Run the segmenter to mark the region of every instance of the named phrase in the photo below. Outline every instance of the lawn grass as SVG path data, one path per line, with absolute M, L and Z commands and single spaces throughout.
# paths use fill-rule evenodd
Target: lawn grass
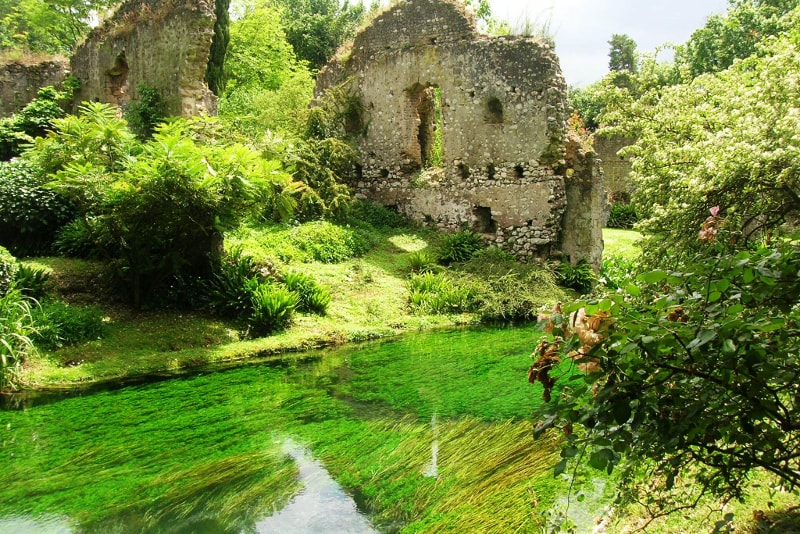
M 622 256 L 628 259 L 632 259 L 638 256 L 641 252 L 636 243 L 643 236 L 638 232 L 631 230 L 604 228 L 603 230 L 604 250 L 603 254 L 604 258 L 611 256 Z

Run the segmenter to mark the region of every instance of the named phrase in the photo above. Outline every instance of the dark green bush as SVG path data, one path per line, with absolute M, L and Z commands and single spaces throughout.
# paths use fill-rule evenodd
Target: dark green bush
M 366 223 L 377 229 L 389 229 L 407 226 L 409 222 L 404 216 L 381 205 L 362 200 L 358 200 L 352 203 L 350 210 L 350 218 Z
M 50 277 L 50 273 L 47 269 L 26 263 L 20 262 L 15 277 L 15 286 L 26 296 L 36 299 L 41 299 L 46 293 L 46 287 Z
M 557 279 L 562 286 L 568 288 L 575 290 L 582 294 L 586 294 L 591 291 L 596 280 L 596 276 L 591 266 L 584 260 L 580 260 L 575 266 L 567 262 L 563 262 L 558 265 L 556 272 Z
M 57 230 L 75 217 L 76 211 L 73 203 L 55 191 L 44 186 L 48 179 L 41 174 L 35 164 L 23 159 L 18 158 L 8 162 L 0 162 L 0 244 L 7 247 L 20 256 L 45 254 L 49 252 Z
M 639 221 L 638 217 L 634 204 L 623 204 L 617 203 L 612 205 L 609 215 L 608 221 L 606 226 L 609 228 L 630 229 Z
M 158 90 L 152 87 L 143 84 L 138 86 L 137 92 L 139 98 L 131 102 L 125 111 L 124 116 L 127 121 L 130 128 L 136 135 L 142 141 L 149 139 L 153 135 L 156 125 L 163 121 L 166 115 L 164 102 Z
M 53 242 L 53 251 L 61 256 L 73 258 L 99 258 L 100 254 L 85 221 L 81 219 L 76 219 L 66 224 L 59 229 Z M 98 231 L 100 230 L 100 225 L 94 225 L 92 220 L 89 220 L 89 224 L 96 226 Z
M 251 336 L 264 336 L 286 328 L 291 322 L 300 297 L 296 293 L 272 283 L 266 282 L 256 285 L 251 293 L 252 305 L 252 311 L 248 320 Z
M 1 246 L 0 247 L 0 297 L 3 297 L 10 289 L 15 279 L 18 268 L 18 263 L 16 259 L 8 250 Z
M 370 235 L 364 231 L 338 225 L 325 221 L 317 221 L 302 225 L 296 228 L 292 234 L 292 242 L 301 250 L 309 254 L 312 259 L 325 263 L 339 263 L 355 257 L 361 256 L 369 250 L 373 244 Z
M 90 306 L 73 306 L 60 301 L 43 302 L 40 307 L 34 308 L 32 314 L 37 331 L 30 337 L 36 346 L 45 350 L 55 350 L 67 346 L 103 338 L 104 333 L 103 312 L 98 308 Z
M 444 236 L 439 244 L 438 251 L 439 262 L 444 265 L 448 265 L 452 263 L 469 261 L 478 251 L 484 248 L 484 243 L 482 238 L 477 234 L 469 230 L 465 230 L 452 234 Z
M 283 277 L 283 283 L 289 291 L 297 293 L 299 299 L 297 309 L 304 312 L 313 313 L 324 315 L 331 300 L 331 294 L 327 289 L 321 286 L 309 275 L 295 271 L 289 271 Z
M 26 144 L 30 143 L 34 137 L 43 136 L 51 126 L 53 120 L 66 115 L 60 104 L 71 96 L 71 91 L 59 91 L 52 87 L 46 87 L 39 90 L 37 97 L 23 108 L 20 112 L 11 117 L 0 120 L 0 161 L 6 161 L 21 154 Z
M 246 255 L 239 249 L 234 249 L 227 254 L 218 265 L 214 266 L 210 276 L 200 281 L 199 289 L 202 294 L 200 300 L 205 308 L 217 315 L 232 318 L 243 317 L 250 313 L 253 305 L 252 298 L 253 290 L 260 284 L 259 267 L 253 259 Z

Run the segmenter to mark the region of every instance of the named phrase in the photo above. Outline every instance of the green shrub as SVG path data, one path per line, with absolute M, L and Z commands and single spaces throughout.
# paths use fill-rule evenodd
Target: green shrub
M 434 271 L 438 267 L 437 262 L 437 257 L 433 254 L 425 250 L 420 250 L 410 254 L 408 258 L 408 267 L 411 272 L 416 273 L 421 273 L 429 271 Z
M 34 265 L 29 263 L 20 262 L 15 277 L 15 286 L 27 296 L 36 299 L 40 299 L 46 294 L 46 287 L 50 277 L 51 270 L 47 267 Z
M 409 222 L 404 216 L 381 205 L 366 201 L 358 200 L 352 203 L 350 210 L 350 218 L 367 223 L 377 229 L 392 229 L 407 226 Z
M 48 179 L 42 175 L 37 166 L 29 161 L 18 158 L 8 162 L 0 162 L 0 243 L 12 250 L 18 255 L 38 255 L 48 253 L 53 241 L 53 237 L 62 226 L 75 217 L 76 212 L 74 204 L 58 193 L 44 185 Z
M 230 251 L 219 264 L 213 267 L 210 276 L 200 281 L 199 288 L 202 294 L 200 300 L 205 308 L 217 315 L 231 318 L 244 317 L 252 311 L 252 294 L 254 289 L 260 282 L 259 267 L 253 259 L 243 253 L 241 249 L 236 248 Z
M 638 261 L 621 256 L 614 255 L 603 260 L 598 279 L 598 281 L 610 289 L 617 289 L 626 287 L 634 279 L 638 266 Z
M 86 222 L 81 219 L 75 219 L 60 228 L 57 232 L 53 244 L 53 251 L 61 256 L 73 258 L 80 258 L 85 259 L 98 257 L 99 253 Z
M 368 251 L 372 245 L 372 240 L 366 232 L 338 225 L 325 221 L 318 221 L 300 225 L 292 232 L 291 241 L 301 250 L 307 253 L 314 260 L 326 263 L 339 263 L 355 257 L 359 257 Z
M 38 331 L 30 337 L 36 346 L 45 350 L 55 350 L 67 346 L 103 338 L 104 333 L 103 312 L 98 308 L 91 306 L 75 306 L 59 301 L 43 302 L 40 307 L 34 309 L 32 315 Z
M 19 370 L 26 360 L 35 350 L 31 337 L 36 331 L 31 314 L 31 301 L 20 292 L 12 287 L 11 289 L 0 293 L 0 347 L 0 390 L 14 389 L 18 386 Z
M 632 204 L 625 204 L 617 203 L 612 205 L 607 223 L 607 228 L 630 229 L 639 221 L 635 206 Z
M 0 296 L 5 295 L 10 289 L 15 279 L 18 268 L 18 263 L 15 257 L 8 252 L 9 251 L 0 245 Z
M 251 293 L 252 305 L 252 311 L 249 318 L 250 335 L 255 336 L 264 336 L 283 329 L 291 323 L 294 312 L 297 307 L 299 300 L 298 294 L 269 282 L 256 285 Z
M 283 283 L 289 291 L 297 293 L 299 299 L 297 309 L 300 311 L 324 315 L 331 300 L 331 294 L 327 289 L 321 286 L 309 275 L 295 271 L 289 271 L 283 277 Z
M 484 243 L 482 238 L 477 234 L 468 230 L 449 235 L 443 236 L 438 248 L 438 252 L 439 262 L 444 265 L 448 265 L 452 263 L 469 261 L 478 251 L 484 248 Z
M 51 86 L 40 89 L 36 98 L 29 103 L 18 113 L 8 118 L 0 120 L 0 161 L 6 161 L 21 154 L 25 146 L 31 142 L 35 136 L 43 136 L 52 125 L 53 120 L 64 116 L 65 112 L 61 107 L 60 102 L 67 100 L 71 97 L 71 91 L 59 91 Z
M 481 274 L 474 276 L 478 279 L 475 310 L 480 316 L 482 322 L 516 322 L 533 320 L 542 308 L 550 308 L 558 301 L 564 298 L 563 292 L 558 286 L 553 272 L 537 266 L 517 264 L 503 272 L 491 268 L 487 270 L 485 266 L 474 271 Z
M 137 89 L 139 98 L 131 102 L 125 111 L 124 116 L 127 121 L 130 128 L 140 140 L 146 140 L 152 136 L 155 130 L 156 125 L 163 121 L 166 115 L 165 110 L 165 106 L 160 94 L 157 89 L 141 84 Z
M 563 262 L 559 264 L 556 270 L 557 279 L 562 286 L 568 288 L 573 289 L 582 294 L 589 293 L 592 289 L 596 280 L 596 276 L 591 266 L 585 260 L 581 260 L 574 266 L 568 262 Z

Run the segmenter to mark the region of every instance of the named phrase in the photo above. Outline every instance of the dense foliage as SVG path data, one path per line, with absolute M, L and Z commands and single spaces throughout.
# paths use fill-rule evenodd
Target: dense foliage
M 280 171 L 278 163 L 265 160 L 245 146 L 216 144 L 207 139 L 200 143 L 201 125 L 180 119 L 160 126 L 150 141 L 143 143 L 137 141 L 113 108 L 100 104 L 86 104 L 80 114 L 55 121 L 56 131 L 39 141 L 32 155 L 54 174 L 53 187 L 76 203 L 86 230 L 102 256 L 113 266 L 117 278 L 123 283 L 132 302 L 139 305 L 171 283 L 175 276 L 207 273 L 211 262 L 218 258 L 222 231 L 236 226 L 247 214 L 259 211 L 261 202 L 273 194 L 275 184 L 286 185 L 290 179 Z
M 298 58 L 307 62 L 314 71 L 318 70 L 332 57 L 337 49 L 355 34 L 365 15 L 365 8 L 362 2 L 352 4 L 347 0 L 342 1 L 338 0 L 272 0 L 272 4 L 279 7 L 282 13 L 281 20 L 286 30 L 286 38 L 293 48 Z
M 115 4 L 116 0 L 0 0 L 0 49 L 23 49 L 37 52 L 69 54 L 80 40 L 89 32 L 92 15 L 104 15 L 110 6 Z
M 640 99 L 622 98 L 614 103 L 614 112 L 608 115 L 620 131 L 638 140 L 626 153 L 631 157 L 636 188 L 634 199 L 642 230 L 649 234 L 645 249 L 649 264 L 675 265 L 699 249 L 695 221 L 704 219 L 710 207 L 718 205 L 735 242 L 728 243 L 733 249 L 763 239 L 800 212 L 800 140 L 800 128 L 795 116 L 800 100 L 794 88 L 800 66 L 800 12 L 791 14 L 792 30 L 779 38 L 768 40 L 758 55 L 739 62 L 725 72 L 701 76 L 688 83 L 649 93 Z
M 35 137 L 44 135 L 50 127 L 53 120 L 65 116 L 62 105 L 70 99 L 73 89 L 58 90 L 52 87 L 46 87 L 39 90 L 36 98 L 17 113 L 9 117 L 0 119 L 0 161 L 6 161 L 21 154 L 25 146 L 31 143 Z
M 738 59 L 744 59 L 756 53 L 762 40 L 769 36 L 779 35 L 792 27 L 790 21 L 783 16 L 800 5 L 799 0 L 731 0 L 729 10 L 725 15 L 711 15 L 704 26 L 694 32 L 687 42 L 676 49 L 676 62 L 692 78 L 705 73 L 719 72 L 728 68 Z
M 67 198 L 46 186 L 48 179 L 34 162 L 19 158 L 8 162 L 0 162 L 0 244 L 12 249 L 17 255 L 45 254 L 49 252 L 57 231 L 76 216 L 75 205 Z
M 624 502 L 643 502 L 662 512 L 670 511 L 674 505 L 691 505 L 691 500 L 706 492 L 722 497 L 740 497 L 754 469 L 764 469 L 792 489 L 800 486 L 797 458 L 800 457 L 800 422 L 798 420 L 797 380 L 799 379 L 798 354 L 800 354 L 798 295 L 800 295 L 800 249 L 795 243 L 731 253 L 705 240 L 707 251 L 679 271 L 648 271 L 626 286 L 625 293 L 614 293 L 595 304 L 581 304 L 599 325 L 597 345 L 572 354 L 577 363 L 596 362 L 598 372 L 563 377 L 562 395 L 551 406 L 540 423 L 539 431 L 556 425 L 564 430 L 567 441 L 562 453 L 561 472 L 569 462 L 588 460 L 590 466 L 609 471 L 621 467 L 621 497 Z M 677 480 L 691 478 L 697 482 L 688 503 L 669 493 Z M 563 346 L 557 339 L 555 343 L 563 354 L 579 349 L 581 342 L 572 337 Z M 574 326 L 564 314 L 554 319 L 561 335 Z
M 230 40 L 230 18 L 229 11 L 231 0 L 215 0 L 215 17 L 214 34 L 209 53 L 209 60 L 205 76 L 205 80 L 209 88 L 215 95 L 220 96 L 223 94 L 226 82 L 225 69 L 226 56 Z

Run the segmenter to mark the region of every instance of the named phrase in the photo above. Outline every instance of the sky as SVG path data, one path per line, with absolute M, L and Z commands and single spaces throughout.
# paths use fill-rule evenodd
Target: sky
M 709 15 L 727 12 L 728 0 L 490 0 L 493 17 L 507 21 L 514 27 L 526 18 L 536 24 L 549 24 L 550 33 L 554 36 L 561 67 L 569 86 L 585 86 L 602 78 L 608 71 L 608 42 L 613 34 L 627 34 L 635 41 L 639 52 L 654 52 L 657 47 L 668 42 L 680 44 L 686 41 L 694 31 L 704 25 Z M 672 55 L 660 53 L 659 58 L 670 59 Z

